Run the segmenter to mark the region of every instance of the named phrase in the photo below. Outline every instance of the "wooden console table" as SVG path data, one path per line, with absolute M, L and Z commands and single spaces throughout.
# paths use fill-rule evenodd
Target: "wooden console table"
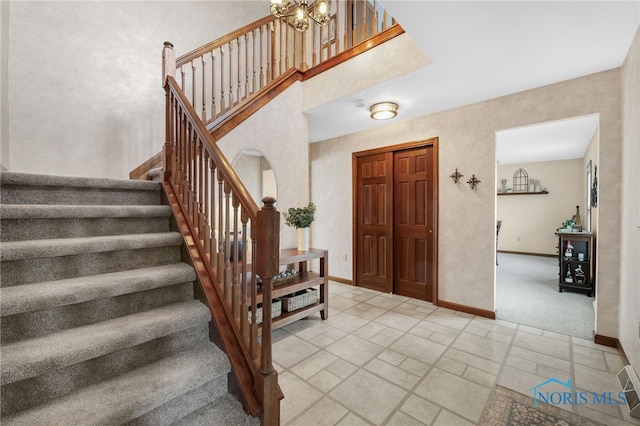
M 293 265 L 297 271 L 296 275 L 281 283 L 274 279 L 272 296 L 274 300 L 310 288 L 318 288 L 318 296 L 319 300 L 315 303 L 290 312 L 283 312 L 280 316 L 273 318 L 272 329 L 276 329 L 320 311 L 322 321 L 328 318 L 328 250 L 311 248 L 306 251 L 299 251 L 295 248 L 281 250 L 280 257 L 280 265 Z M 308 262 L 315 259 L 319 259 L 320 266 L 318 272 L 309 271 Z M 262 291 L 258 290 L 257 302 L 262 303 Z

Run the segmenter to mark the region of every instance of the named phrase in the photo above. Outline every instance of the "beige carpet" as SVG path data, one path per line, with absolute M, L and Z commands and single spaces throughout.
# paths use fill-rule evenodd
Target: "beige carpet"
M 534 398 L 498 385 L 496 385 L 493 389 L 485 406 L 478 425 L 483 426 L 537 426 L 541 425 L 550 426 L 605 426 L 600 423 L 590 420 L 558 407 L 538 402 L 534 409 Z

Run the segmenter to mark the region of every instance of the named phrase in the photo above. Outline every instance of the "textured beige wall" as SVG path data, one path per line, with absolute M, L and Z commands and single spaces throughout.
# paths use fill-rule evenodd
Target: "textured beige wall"
M 582 159 L 503 165 L 497 167 L 497 180 L 506 179 L 511 188 L 514 174 L 520 167 L 527 171 L 529 179 L 539 179 L 543 188 L 548 188 L 550 194 L 522 195 L 506 195 L 497 197 L 497 218 L 503 220 L 499 238 L 499 249 L 526 253 L 556 255 L 557 241 L 555 231 L 565 220 L 570 219 L 576 211 L 576 205 L 580 206 L 582 221 L 584 223 L 585 206 L 584 185 L 585 176 Z
M 9 129 L 8 124 L 9 116 L 8 93 L 8 83 L 9 79 L 8 70 L 9 36 L 9 25 L 10 3 L 7 1 L 0 1 L 0 168 L 4 170 L 8 169 L 10 165 Z
M 256 203 L 256 204 L 261 205 L 261 190 L 262 172 L 260 168 L 261 157 L 255 155 L 241 154 L 233 160 L 232 165 L 233 168 Z
M 427 56 L 406 33 L 405 33 L 371 50 L 365 52 L 305 82 L 303 90 L 303 110 L 307 110 L 325 103 L 389 80 L 423 67 L 431 63 Z M 334 84 L 338 78 L 341 84 Z M 381 56 L 386 60 L 380 61 Z
M 319 221 L 312 231 L 313 244 L 330 250 L 330 274 L 351 280 L 352 226 L 352 181 L 351 152 L 439 136 L 439 297 L 444 300 L 491 311 L 495 310 L 495 263 L 494 258 L 496 207 L 495 184 L 496 180 L 495 131 L 596 113 L 600 113 L 600 135 L 601 153 L 599 177 L 602 186 L 600 216 L 599 260 L 598 333 L 609 336 L 617 336 L 617 322 L 619 250 L 620 190 L 621 101 L 620 70 L 616 69 L 406 121 L 398 121 L 380 129 L 350 135 L 311 145 L 311 197 L 318 206 Z M 449 176 L 457 168 L 467 177 L 474 173 L 482 182 L 476 191 L 471 191 L 465 183 L 453 184 Z
M 276 178 L 278 194 L 277 208 L 281 213 L 291 207 L 305 206 L 309 201 L 309 151 L 307 119 L 301 111 L 301 101 L 302 83 L 296 83 L 223 138 L 218 144 L 229 161 L 237 157 L 244 149 L 259 149 L 267 161 L 271 164 Z M 297 246 L 297 235 L 295 230 L 284 225 L 284 219 L 281 214 L 281 248 Z
M 623 161 L 622 165 L 623 205 L 621 229 L 620 317 L 620 332 L 619 339 L 632 365 L 640 371 L 640 238 L 640 170 L 638 166 L 640 162 L 640 26 L 622 69 L 623 111 L 624 124 L 623 135 Z
M 206 43 L 268 13 L 262 2 L 142 1 L 41 1 L 15 1 L 11 3 L 10 26 L 9 79 L 11 171 L 122 178 L 127 178 L 130 170 L 161 150 L 164 139 L 164 92 L 161 87 L 161 52 L 165 39 L 173 42 L 178 56 Z

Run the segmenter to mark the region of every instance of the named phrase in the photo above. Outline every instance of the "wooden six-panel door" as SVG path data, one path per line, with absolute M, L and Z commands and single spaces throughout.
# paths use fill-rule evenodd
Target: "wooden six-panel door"
M 423 300 L 432 301 L 433 286 L 431 270 L 433 259 L 433 237 L 433 228 L 432 224 L 434 195 L 432 186 L 433 182 L 433 172 L 432 147 L 426 147 L 394 152 L 394 193 L 393 197 L 394 213 L 394 293 Z
M 391 293 L 396 293 L 424 300 L 433 301 L 437 290 L 437 241 L 436 237 L 437 215 L 437 137 L 421 143 L 414 143 L 353 154 L 354 175 L 354 285 Z
M 358 200 L 356 217 L 357 225 L 356 257 L 357 285 L 389 293 L 393 292 L 393 277 L 392 273 L 393 251 L 393 214 L 392 205 L 393 185 L 393 154 L 389 152 L 359 158 L 357 162 L 358 186 L 357 200 Z

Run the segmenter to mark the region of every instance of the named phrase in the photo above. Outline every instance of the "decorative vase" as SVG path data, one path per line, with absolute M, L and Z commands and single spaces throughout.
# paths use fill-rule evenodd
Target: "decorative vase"
M 309 226 L 304 228 L 298 228 L 298 240 L 297 249 L 300 251 L 308 251 L 309 249 L 310 234 L 310 230 Z

